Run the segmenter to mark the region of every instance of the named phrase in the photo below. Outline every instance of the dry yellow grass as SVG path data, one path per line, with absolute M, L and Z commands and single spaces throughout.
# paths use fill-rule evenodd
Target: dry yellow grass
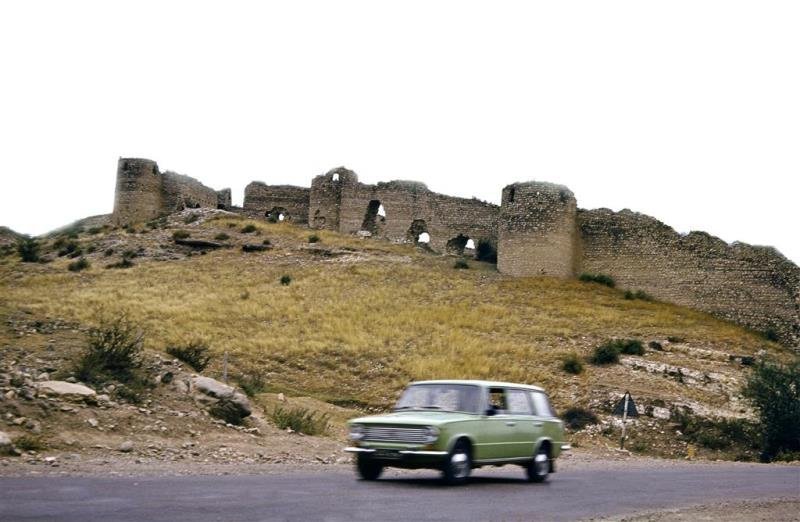
M 763 347 L 778 352 L 779 348 L 740 328 L 695 311 L 661 303 L 624 300 L 620 292 L 599 285 L 551 279 L 510 279 L 498 275 L 490 265 L 472 262 L 472 270 L 453 270 L 453 259 L 422 254 L 411 247 L 361 239 L 291 226 L 253 221 L 260 235 L 238 233 L 249 220 L 226 218 L 206 222 L 192 229 L 193 238 L 225 231 L 240 242 L 270 239 L 276 248 L 268 253 L 246 254 L 234 248 L 169 262 L 140 261 L 128 270 L 103 270 L 99 262 L 80 274 L 67 272 L 65 259 L 46 265 L 24 265 L 7 258 L 0 265 L 1 313 L 24 309 L 39 317 L 59 318 L 86 324 L 95 323 L 99 315 L 125 312 L 146 330 L 148 348 L 156 350 L 197 338 L 205 340 L 217 355 L 229 352 L 233 373 L 255 368 L 267 372 L 271 391 L 281 390 L 341 401 L 388 404 L 409 380 L 432 378 L 483 378 L 538 383 L 551 389 L 558 403 L 566 378 L 560 367 L 561 358 L 572 351 L 584 356 L 601 341 L 614 336 L 660 339 L 673 335 L 738 353 L 752 353 Z M 570 388 L 624 384 L 628 380 L 621 369 L 592 370 L 570 380 Z M 325 257 L 310 253 L 314 248 L 350 251 L 353 256 Z M 308 235 L 320 235 L 320 245 L 308 245 Z M 279 284 L 283 274 L 294 278 L 290 286 Z M 210 370 L 219 372 L 220 356 Z

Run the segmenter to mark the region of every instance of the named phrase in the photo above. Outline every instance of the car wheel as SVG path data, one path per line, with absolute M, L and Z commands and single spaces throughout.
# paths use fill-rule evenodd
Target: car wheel
M 550 469 L 550 460 L 548 451 L 546 447 L 541 447 L 537 452 L 533 459 L 526 468 L 528 479 L 529 481 L 538 483 L 545 482 L 548 477 Z
M 448 456 L 443 468 L 443 478 L 446 483 L 453 485 L 465 483 L 468 479 L 472 468 L 472 464 L 469 445 L 462 441 L 458 441 Z
M 382 473 L 384 466 L 370 457 L 365 455 L 359 454 L 356 460 L 356 468 L 359 476 L 362 480 L 373 481 L 378 479 Z

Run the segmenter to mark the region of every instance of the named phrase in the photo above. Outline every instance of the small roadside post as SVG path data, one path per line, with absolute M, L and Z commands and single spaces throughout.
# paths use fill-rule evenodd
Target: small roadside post
M 639 415 L 634 400 L 628 391 L 626 391 L 622 399 L 617 404 L 614 410 L 613 414 L 622 417 L 622 431 L 620 443 L 620 449 L 624 449 L 625 441 L 627 437 L 626 429 L 627 417 L 636 417 Z
M 227 349 L 224 353 L 223 364 L 223 379 L 226 384 L 228 384 L 228 352 Z

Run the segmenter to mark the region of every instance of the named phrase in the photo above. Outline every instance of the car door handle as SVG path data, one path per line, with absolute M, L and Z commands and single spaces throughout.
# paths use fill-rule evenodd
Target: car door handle
M 512 421 L 507 421 L 505 424 L 510 427 L 516 426 L 516 422 Z
M 543 426 L 543 423 L 541 422 L 534 422 L 533 425 L 535 427 L 539 427 Z

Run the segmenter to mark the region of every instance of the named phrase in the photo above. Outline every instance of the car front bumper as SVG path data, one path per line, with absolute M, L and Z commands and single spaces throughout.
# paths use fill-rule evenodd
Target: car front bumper
M 383 465 L 393 467 L 413 469 L 424 468 L 431 468 L 438 469 L 447 458 L 449 452 L 443 451 L 421 450 L 416 449 L 347 447 L 343 451 L 353 454 L 366 457 L 372 460 L 379 462 Z

